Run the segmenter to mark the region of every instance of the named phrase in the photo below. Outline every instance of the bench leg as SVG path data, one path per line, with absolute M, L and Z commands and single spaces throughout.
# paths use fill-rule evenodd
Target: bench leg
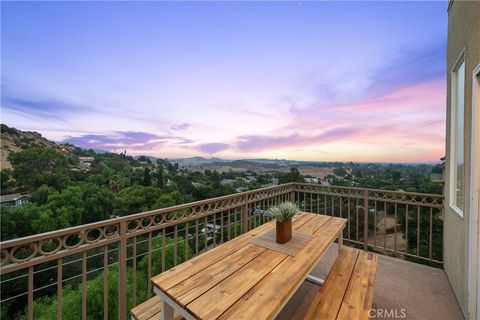
M 338 237 L 338 252 L 340 253 L 341 250 L 343 245 L 343 231 L 341 232 L 340 233 Z
M 174 318 L 174 309 L 167 303 L 162 299 L 161 304 L 161 320 L 173 320 Z

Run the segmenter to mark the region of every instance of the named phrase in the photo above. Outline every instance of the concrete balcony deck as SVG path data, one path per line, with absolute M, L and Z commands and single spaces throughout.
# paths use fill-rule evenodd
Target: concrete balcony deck
M 398 312 L 389 317 L 376 317 L 371 319 L 443 320 L 459 320 L 464 318 L 444 270 L 431 267 L 379 254 L 374 297 L 373 309 L 392 310 Z M 284 320 L 303 319 L 309 305 L 319 288 L 317 284 L 305 281 L 281 312 L 276 319 Z M 337 256 L 337 245 L 332 245 L 312 273 L 321 278 L 325 279 Z M 405 312 L 405 317 L 402 318 L 402 308 Z

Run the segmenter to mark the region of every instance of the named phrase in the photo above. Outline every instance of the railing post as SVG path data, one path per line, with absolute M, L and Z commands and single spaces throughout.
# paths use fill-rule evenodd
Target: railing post
M 244 233 L 248 232 L 248 198 L 248 194 L 246 194 L 244 200 L 245 204 L 244 202 L 243 210 L 242 214 L 243 214 L 244 225 L 243 227 Z
M 367 251 L 368 251 L 368 214 L 369 210 L 368 203 L 368 190 L 366 189 L 364 189 L 364 250 Z
M 119 320 L 126 320 L 127 308 L 127 236 L 126 238 L 127 230 L 127 225 L 125 221 L 120 221 L 120 228 L 119 259 Z

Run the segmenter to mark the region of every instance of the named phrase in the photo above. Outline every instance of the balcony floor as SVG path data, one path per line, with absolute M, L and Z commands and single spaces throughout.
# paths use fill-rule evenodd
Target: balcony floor
M 400 316 L 401 309 L 405 310 L 406 317 L 402 319 L 437 320 L 443 320 L 464 319 L 463 315 L 458 304 L 444 270 L 438 269 L 391 257 L 379 255 L 377 270 L 373 308 L 375 309 L 398 310 L 396 314 Z M 302 319 L 320 286 L 306 280 L 276 318 L 281 320 Z M 335 243 L 326 253 L 322 260 L 314 269 L 313 274 L 325 279 L 337 256 L 337 248 Z M 395 318 L 378 317 L 376 319 L 393 319 Z

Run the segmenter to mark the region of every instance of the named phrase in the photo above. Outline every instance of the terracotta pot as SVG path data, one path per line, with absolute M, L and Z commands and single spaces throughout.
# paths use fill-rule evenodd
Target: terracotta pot
M 288 242 L 292 237 L 292 222 L 290 218 L 289 220 L 288 220 L 284 222 L 276 222 L 276 242 L 280 244 L 282 244 Z

